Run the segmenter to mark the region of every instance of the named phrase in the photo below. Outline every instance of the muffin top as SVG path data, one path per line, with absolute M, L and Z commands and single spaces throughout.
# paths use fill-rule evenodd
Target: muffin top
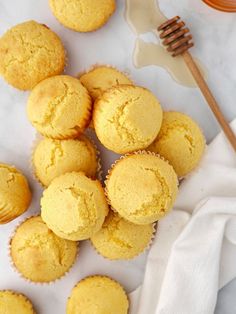
M 17 25 L 8 30 L 0 39 L 0 73 L 9 84 L 21 90 L 30 90 L 41 81 L 51 76 L 59 74 L 63 72 L 65 64 L 65 51 L 62 43 L 59 37 L 44 24 L 40 24 L 34 21 L 28 21 Z
M 20 215 L 26 211 L 30 204 L 31 200 L 31 192 L 29 188 L 27 180 L 22 173 L 15 168 L 9 165 L 0 163 L 0 224 L 6 223 L 12 220 Z
M 115 0 L 74 0 L 70 1 L 58 0 L 49 0 L 50 7 L 53 13 L 60 23 L 69 28 L 76 31 L 81 32 L 88 32 L 93 31 L 99 28 L 104 25 L 113 13 L 116 7 Z
M 106 183 L 106 192 L 112 207 L 124 218 L 136 224 L 147 224 L 155 222 L 164 216 L 171 208 L 177 195 L 178 187 L 178 182 L 176 174 L 173 169 L 168 163 L 157 156 L 143 152 L 139 154 L 133 154 L 119 160 L 110 171 Z
M 36 86 L 31 93 L 28 100 L 27 109 L 28 118 L 37 131 L 46 137 L 58 139 L 74 138 L 81 134 L 89 123 L 91 116 L 91 99 L 86 88 L 82 85 L 78 79 L 65 75 L 60 75 L 49 78 L 43 81 Z
M 74 287 L 68 300 L 66 312 L 68 314 L 86 314 L 91 313 L 102 314 L 106 313 L 119 314 L 127 314 L 128 312 L 129 304 L 127 296 L 122 286 L 117 282 L 107 277 L 103 276 L 92 276 L 86 278 L 81 281 Z
M 86 87 L 90 94 L 93 99 L 94 100 L 95 100 L 99 97 L 108 89 L 114 86 L 126 84 L 132 85 L 132 81 L 124 74 L 118 70 L 112 67 L 106 66 L 95 66 L 94 68 L 87 72 L 81 75 L 79 79 L 80 79 L 81 83 Z
M 101 229 L 95 234 L 91 237 L 91 241 L 98 253 L 107 258 L 112 260 L 119 259 L 130 259 L 138 255 L 143 252 L 146 247 L 150 244 L 152 236 L 154 232 L 154 227 L 152 224 L 140 225 L 134 224 L 126 220 L 121 217 L 116 213 L 111 210 Z
M 55 235 L 46 225 L 42 220 L 40 216 L 32 217 L 23 222 L 17 229 L 11 241 L 10 251 L 12 260 L 18 271 L 27 279 L 34 282 L 48 282 L 53 281 L 63 276 L 72 266 L 75 260 L 77 252 L 77 246 L 75 242 L 62 239 Z
M 48 186 L 53 179 L 67 172 L 78 171 L 84 172 L 88 176 L 94 178 L 96 174 L 98 166 L 96 154 L 96 148 L 86 136 L 82 135 L 76 139 L 61 140 L 57 140 L 45 138 L 40 141 L 36 147 L 33 153 L 33 163 L 35 174 L 37 178 L 44 186 Z
M 6 290 L 2 290 L 4 291 L 0 291 L 0 313 L 5 314 L 15 314 L 13 313 L 22 314 L 33 314 L 37 313 L 35 312 L 31 303 L 24 295 L 12 291 Z
M 165 112 L 163 117 L 163 121 L 161 129 L 156 139 L 147 149 L 153 152 L 158 153 L 170 162 L 179 177 L 185 176 L 195 168 L 198 164 L 203 154 L 205 146 L 205 139 L 203 134 L 201 130 L 197 124 L 188 116 L 182 113 L 178 112 Z
M 151 144 L 156 137 L 160 129 L 162 121 L 162 110 L 158 101 L 150 91 L 144 88 L 130 85 L 121 85 L 110 89 L 103 93 L 101 97 L 95 102 L 93 116 L 94 127 L 99 140 L 108 149 L 121 154 L 145 148 Z
M 87 239 L 89 238 L 100 229 L 108 212 L 108 207 L 101 183 L 97 180 L 93 180 L 87 177 L 83 173 L 75 172 L 70 172 L 54 179 L 47 189 L 44 192 L 41 201 L 42 218 L 51 230 L 52 230 L 59 236 L 66 239 L 75 241 Z

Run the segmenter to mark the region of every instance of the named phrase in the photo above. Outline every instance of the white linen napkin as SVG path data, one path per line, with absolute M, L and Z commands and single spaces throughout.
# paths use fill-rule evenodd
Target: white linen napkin
M 236 276 L 235 262 L 236 258 L 236 155 L 224 135 L 220 133 L 208 147 L 199 168 L 183 181 L 180 187 L 179 195 L 173 211 L 165 218 L 159 222 L 156 237 L 148 255 L 143 285 L 130 294 L 131 304 L 131 314 L 209 314 L 214 313 L 218 290 L 226 284 Z M 231 125 L 236 132 L 236 120 Z

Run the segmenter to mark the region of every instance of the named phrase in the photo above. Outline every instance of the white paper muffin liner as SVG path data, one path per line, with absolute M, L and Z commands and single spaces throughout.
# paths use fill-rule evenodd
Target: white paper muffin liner
M 21 224 L 30 219 L 34 217 L 37 217 L 41 215 L 33 215 L 31 216 L 30 216 L 25 219 L 23 219 L 16 225 L 14 230 L 9 239 L 8 244 L 8 256 L 11 267 L 13 270 L 18 276 L 18 277 L 22 279 L 28 283 L 33 285 L 42 286 L 46 286 L 51 285 L 56 283 L 62 279 L 67 276 L 74 266 L 78 259 L 79 255 L 79 242 L 77 242 L 77 249 L 76 256 L 74 261 L 70 267 L 63 275 L 56 279 L 48 282 L 37 282 L 33 281 L 28 278 L 25 277 L 17 268 L 11 256 L 11 243 L 17 231 Z
M 37 176 L 35 168 L 33 161 L 33 156 L 36 148 L 40 141 L 44 139 L 44 138 L 41 134 L 37 132 L 35 136 L 35 138 L 32 143 L 30 155 L 30 169 L 32 174 L 37 181 L 43 188 L 47 188 L 48 187 L 43 185 L 43 184 Z M 96 152 L 97 168 L 96 174 L 96 178 L 100 181 L 102 181 L 102 177 L 103 173 L 101 163 L 101 157 L 100 152 L 97 146 L 92 138 L 87 134 L 84 135 L 87 137 L 94 147 Z M 76 138 L 73 139 L 76 140 Z

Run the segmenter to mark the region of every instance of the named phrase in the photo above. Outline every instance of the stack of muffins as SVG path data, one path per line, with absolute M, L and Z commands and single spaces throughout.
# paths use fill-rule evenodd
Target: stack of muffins
M 18 25 L 9 30 L 0 40 L 0 72 L 9 84 L 21 90 L 31 90 L 27 104 L 27 113 L 29 120 L 38 132 L 33 148 L 32 157 L 33 172 L 37 181 L 45 188 L 41 200 L 41 214 L 27 219 L 16 228 L 10 244 L 10 253 L 13 265 L 22 276 L 32 282 L 38 283 L 52 282 L 64 276 L 74 264 L 78 250 L 78 241 L 89 239 L 98 253 L 111 260 L 132 259 L 144 251 L 151 244 L 157 221 L 165 216 L 172 208 L 178 192 L 178 180 L 191 172 L 198 164 L 204 152 L 205 142 L 203 134 L 197 124 L 187 115 L 177 112 L 164 112 L 158 100 L 149 90 L 135 85 L 127 75 L 110 66 L 94 66 L 77 78 L 61 74 L 65 65 L 66 55 L 59 37 L 46 26 L 33 21 L 29 21 Z M 81 281 L 73 290 L 67 305 L 67 313 L 110 313 L 124 314 L 128 311 L 128 299 L 122 287 L 112 279 L 104 276 L 91 276 Z M 26 211 L 31 201 L 31 193 L 26 179 L 20 171 L 6 164 L 0 164 L 0 224 L 8 223 Z M 86 20 L 76 18 L 73 6 L 68 5 L 62 12 L 63 1 L 50 0 L 51 9 L 62 24 L 77 31 L 91 31 L 104 24 L 114 10 L 114 1 L 99 1 L 102 14 L 88 24 Z M 96 146 L 84 133 L 87 127 L 92 128 L 100 142 L 109 150 L 122 155 L 111 167 L 106 177 L 105 185 L 98 179 L 100 170 L 99 153 Z M 35 313 L 31 304 L 25 296 L 8 291 L 0 291 L 0 312 L 25 314 Z M 88 15 L 92 1 L 80 1 L 86 6 Z

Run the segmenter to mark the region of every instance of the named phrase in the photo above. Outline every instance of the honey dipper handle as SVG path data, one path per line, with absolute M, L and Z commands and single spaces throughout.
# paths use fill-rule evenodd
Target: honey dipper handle
M 235 151 L 236 151 L 236 137 L 233 132 L 230 126 L 226 120 L 209 88 L 192 57 L 190 53 L 188 52 L 184 52 L 183 55 L 185 62 L 192 74 L 202 93 L 215 116 L 222 128 L 225 134 Z

